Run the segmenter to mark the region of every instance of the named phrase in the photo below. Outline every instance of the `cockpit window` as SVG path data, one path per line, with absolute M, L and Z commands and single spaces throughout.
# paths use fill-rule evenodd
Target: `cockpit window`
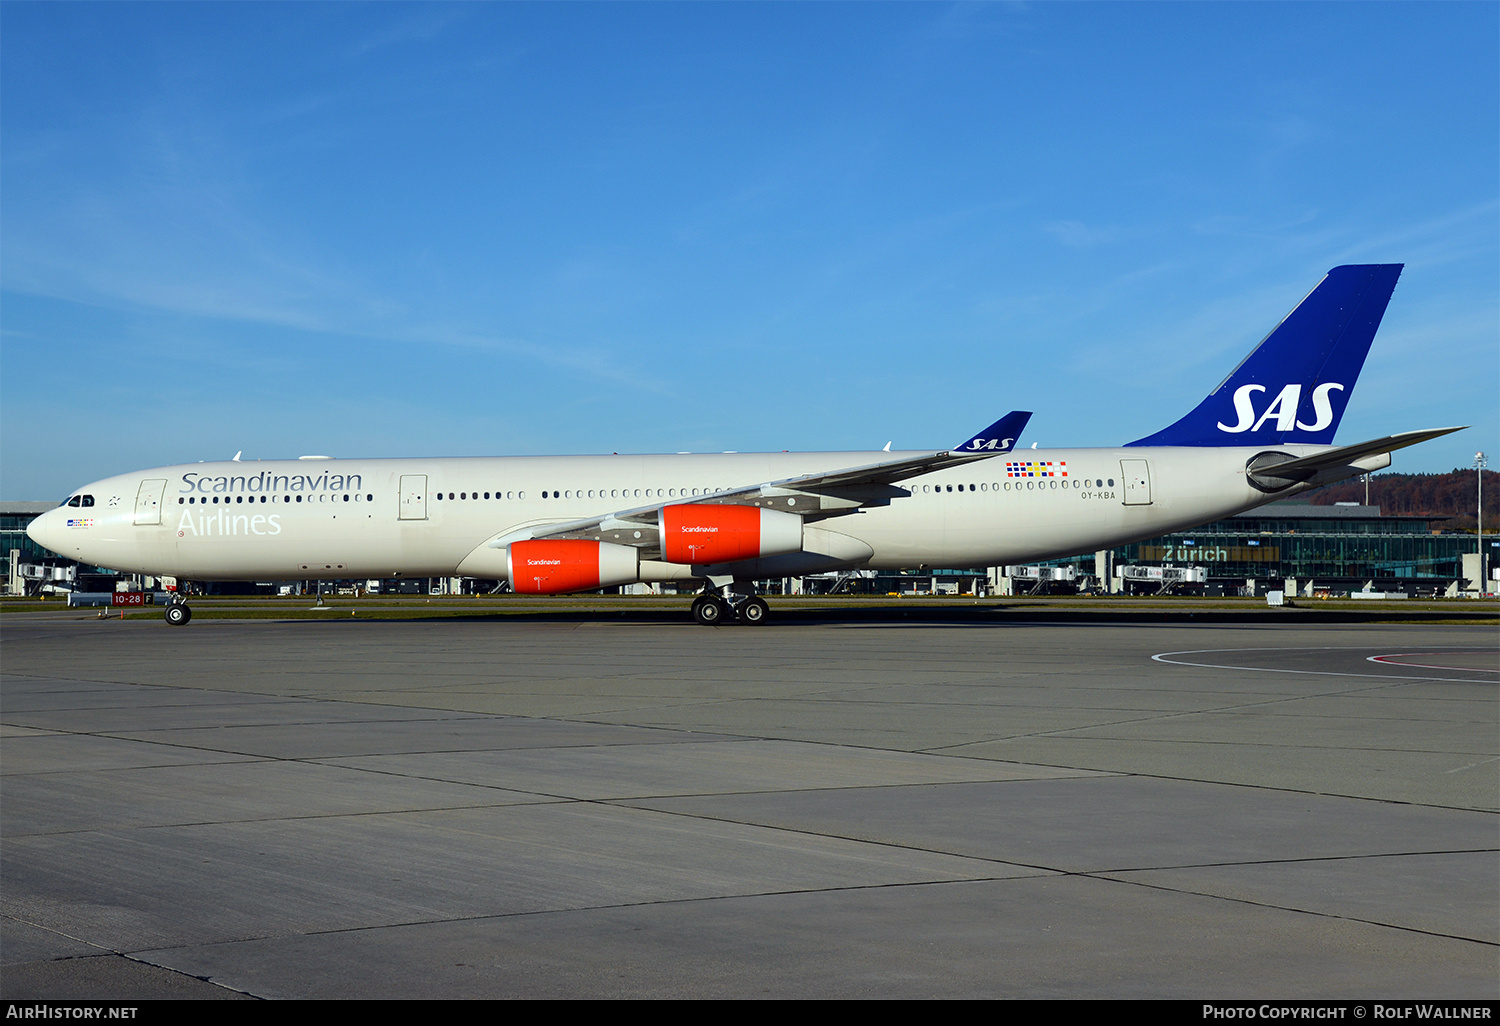
M 81 496 L 75 495 L 70 498 L 66 503 L 67 506 L 75 508 L 81 506 Z
M 82 500 L 82 507 L 93 507 L 95 502 L 93 495 L 84 494 L 86 495 L 81 496 Z

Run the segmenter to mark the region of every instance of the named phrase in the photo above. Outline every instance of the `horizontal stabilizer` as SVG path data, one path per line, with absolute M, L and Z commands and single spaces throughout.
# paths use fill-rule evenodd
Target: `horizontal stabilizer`
M 1460 426 L 1398 433 L 1378 439 L 1332 449 L 1302 457 L 1291 457 L 1286 453 L 1268 452 L 1259 454 L 1247 464 L 1247 474 L 1254 485 L 1265 490 L 1279 490 L 1312 478 L 1322 471 L 1337 467 L 1348 466 L 1368 457 L 1388 453 L 1464 429 Z

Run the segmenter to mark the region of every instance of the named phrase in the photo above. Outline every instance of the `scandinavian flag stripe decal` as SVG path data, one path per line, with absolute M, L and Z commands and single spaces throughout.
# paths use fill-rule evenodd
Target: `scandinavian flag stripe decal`
M 1025 478 L 1068 477 L 1066 461 L 1018 461 L 1006 463 L 1006 478 Z

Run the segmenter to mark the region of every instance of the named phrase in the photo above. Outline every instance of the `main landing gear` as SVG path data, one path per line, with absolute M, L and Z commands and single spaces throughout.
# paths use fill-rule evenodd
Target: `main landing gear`
M 191 610 L 185 601 L 174 599 L 165 608 L 164 617 L 168 625 L 175 626 L 186 625 L 191 619 L 192 615 Z
M 763 599 L 753 593 L 736 597 L 731 590 L 726 596 L 713 591 L 705 591 L 692 604 L 692 614 L 696 622 L 705 626 L 720 626 L 736 619 L 744 625 L 762 625 L 768 620 L 769 607 Z

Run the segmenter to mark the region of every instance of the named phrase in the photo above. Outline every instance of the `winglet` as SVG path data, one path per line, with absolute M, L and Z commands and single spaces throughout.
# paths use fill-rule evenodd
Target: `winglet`
M 978 454 L 993 455 L 1011 451 L 1032 415 L 1030 411 L 1013 411 L 972 437 L 954 447 L 951 451 L 956 454 Z

